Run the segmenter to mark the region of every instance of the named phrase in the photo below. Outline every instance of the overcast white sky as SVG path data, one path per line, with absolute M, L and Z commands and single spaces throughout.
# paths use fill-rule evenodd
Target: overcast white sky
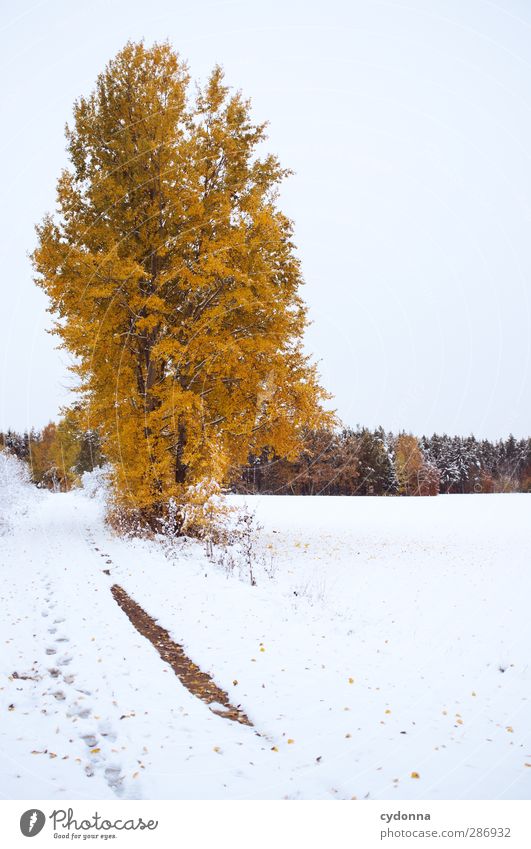
M 1 91 L 0 222 L 2 332 L 0 338 L 0 428 L 43 426 L 68 399 L 67 355 L 54 349 L 44 295 L 34 286 L 27 253 L 35 246 L 33 226 L 54 204 L 56 178 L 66 162 L 63 130 L 76 96 L 89 92 L 99 71 L 128 39 L 169 40 L 202 80 L 215 62 L 224 65 L 227 81 L 252 98 L 256 118 L 270 120 L 270 149 L 297 172 L 283 190 L 282 207 L 293 218 L 306 281 L 304 293 L 313 323 L 307 334 L 307 347 L 319 361 L 321 374 L 344 421 L 424 433 L 439 431 L 494 437 L 531 434 L 531 4 L 526 0 L 319 0 L 248 0 L 244 2 L 141 0 L 1 2 Z

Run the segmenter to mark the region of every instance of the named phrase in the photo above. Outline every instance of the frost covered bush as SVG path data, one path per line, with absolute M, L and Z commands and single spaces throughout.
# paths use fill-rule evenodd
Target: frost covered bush
M 204 542 L 206 554 L 211 560 L 214 554 L 214 545 L 225 546 L 230 543 L 235 512 L 235 508 L 230 505 L 225 498 L 219 485 L 215 480 L 210 479 L 201 481 L 196 485 L 188 487 L 186 494 L 186 503 L 177 508 L 177 514 L 180 525 L 180 534 L 186 536 L 198 539 Z
M 225 527 L 225 539 L 217 554 L 217 562 L 229 576 L 237 571 L 240 579 L 255 587 L 262 577 L 273 579 L 276 572 L 276 565 L 271 552 L 266 552 L 261 535 L 263 528 L 258 522 L 254 512 L 244 505 L 240 508 L 232 507 L 227 516 Z M 215 559 L 212 553 L 211 559 Z
M 207 556 L 212 557 L 214 544 L 221 545 L 227 543 L 229 532 L 229 520 L 233 509 L 227 502 L 218 483 L 214 480 L 206 479 L 186 489 L 182 501 L 172 498 L 164 505 L 160 506 L 160 516 L 154 517 L 141 509 L 135 509 L 129 506 L 125 507 L 115 501 L 110 487 L 107 492 L 107 522 L 119 533 L 128 536 L 138 536 L 150 538 L 159 538 L 169 553 L 177 541 L 181 542 L 185 539 L 198 540 L 204 543 Z
M 239 514 L 234 532 L 235 540 L 235 544 L 238 551 L 241 565 L 250 582 L 251 586 L 256 586 L 256 567 L 257 549 L 259 541 L 259 537 L 262 527 L 256 521 L 254 513 L 243 509 Z
M 195 540 L 204 544 L 205 552 L 208 559 L 214 559 L 214 546 L 225 546 L 229 540 L 231 517 L 234 510 L 227 502 L 218 484 L 213 480 L 206 479 L 186 490 L 184 503 L 180 503 L 174 498 L 170 499 L 164 516 L 159 520 L 160 538 L 167 556 L 173 557 L 186 540 Z
M 84 472 L 81 477 L 81 484 L 84 491 L 89 498 L 97 498 L 98 500 L 107 501 L 109 490 L 109 469 L 106 465 L 89 471 Z
M 4 451 L 0 451 L 0 506 L 6 508 L 17 505 L 22 501 L 27 499 L 31 485 L 29 470 L 26 464 L 15 457 Z
M 122 505 L 116 503 L 113 497 L 112 480 L 112 468 L 107 464 L 82 474 L 81 479 L 82 488 L 87 496 L 100 502 L 105 507 L 105 520 L 108 526 L 119 535 L 126 537 L 140 537 L 153 536 L 152 531 L 142 519 L 141 512 L 130 509 L 124 509 Z
M 25 514 L 31 501 L 39 497 L 37 492 L 31 484 L 29 470 L 26 464 L 14 456 L 4 451 L 0 451 L 0 533 L 6 533 L 10 527 L 9 519 L 19 514 Z

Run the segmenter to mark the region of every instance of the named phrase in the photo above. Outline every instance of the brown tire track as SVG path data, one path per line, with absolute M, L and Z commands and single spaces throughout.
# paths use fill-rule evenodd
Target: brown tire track
M 251 727 L 253 724 L 242 709 L 232 705 L 228 694 L 217 685 L 209 675 L 201 670 L 186 654 L 181 646 L 173 641 L 167 631 L 157 624 L 155 620 L 127 594 L 121 586 L 114 584 L 111 588 L 111 593 L 118 604 L 126 614 L 133 625 L 140 634 L 149 640 L 158 652 L 163 661 L 169 664 L 183 685 L 195 696 L 200 699 L 208 705 L 217 704 L 223 706 L 218 709 L 210 708 L 218 715 Z

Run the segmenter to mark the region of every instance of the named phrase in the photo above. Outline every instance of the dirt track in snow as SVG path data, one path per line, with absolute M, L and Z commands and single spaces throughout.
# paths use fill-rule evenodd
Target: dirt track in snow
M 162 660 L 170 665 L 184 686 L 195 696 L 210 706 L 211 711 L 220 716 L 252 727 L 252 723 L 241 708 L 231 704 L 228 694 L 218 686 L 208 674 L 204 672 L 186 655 L 181 646 L 171 640 L 169 633 L 159 625 L 116 583 L 111 589 L 112 595 L 138 632 L 148 639 L 157 650 Z

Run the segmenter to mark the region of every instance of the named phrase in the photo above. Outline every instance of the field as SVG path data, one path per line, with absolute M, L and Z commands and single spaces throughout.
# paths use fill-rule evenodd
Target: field
M 531 792 L 531 638 L 531 540 L 528 495 L 486 495 L 401 498 L 252 497 L 245 500 L 262 526 L 255 562 L 256 586 L 251 586 L 244 564 L 208 560 L 200 543 L 184 542 L 167 551 L 158 541 L 120 540 L 104 525 L 102 499 L 96 487 L 60 495 L 38 490 L 23 481 L 15 465 L 4 458 L 0 474 L 0 546 L 1 568 L 0 795 L 5 798 L 398 799 L 529 799 Z M 149 641 L 136 630 L 110 592 L 118 584 L 181 645 L 189 658 L 218 684 L 252 721 L 252 728 L 220 716 L 186 689 Z

